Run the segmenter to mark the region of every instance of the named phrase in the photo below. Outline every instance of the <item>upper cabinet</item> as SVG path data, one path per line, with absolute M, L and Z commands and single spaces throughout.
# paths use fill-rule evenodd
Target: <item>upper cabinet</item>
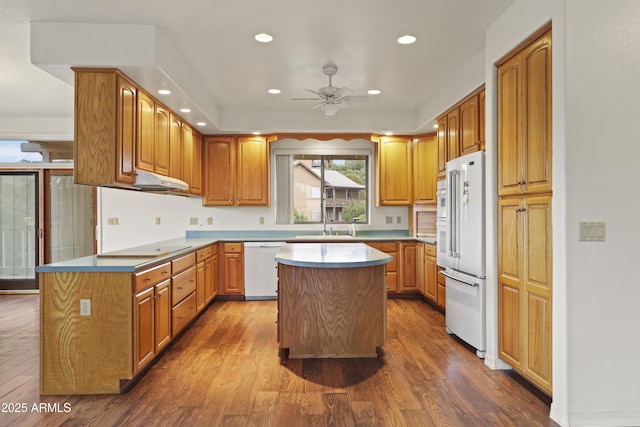
M 551 191 L 551 140 L 552 136 L 551 77 L 551 36 L 550 31 L 535 41 L 520 52 L 498 65 L 498 192 L 500 196 L 547 193 Z
M 75 127 L 74 152 L 74 182 L 78 184 L 97 185 L 131 184 L 135 182 L 135 171 L 134 167 L 136 135 L 137 87 L 115 69 L 99 70 L 74 68 L 75 74 L 75 112 L 74 123 Z
M 167 176 L 169 175 L 169 164 L 171 124 L 171 115 L 169 111 L 144 92 L 139 91 L 138 98 L 138 136 L 136 166 L 137 168 Z
M 446 172 L 446 162 L 460 156 L 484 149 L 485 133 L 484 123 L 485 119 L 485 94 L 484 85 L 466 97 L 437 119 L 438 127 L 438 179 L 444 179 Z
M 239 205 L 252 206 L 265 206 L 269 204 L 269 152 L 266 138 L 259 136 L 233 137 L 215 137 L 205 137 L 204 148 L 204 157 L 205 171 L 203 202 L 204 206 L 214 206 L 218 205 L 227 206 Z
M 378 137 L 377 149 L 378 153 L 377 159 L 378 163 L 377 171 L 378 175 L 378 203 L 382 206 L 408 206 L 413 204 L 413 199 L 412 190 L 413 186 L 412 163 L 412 138 L 404 136 L 386 136 L 382 137 Z
M 431 204 L 435 204 L 436 200 L 435 196 L 436 190 L 438 159 L 438 142 L 436 133 L 414 136 L 413 145 L 413 187 L 414 205 Z

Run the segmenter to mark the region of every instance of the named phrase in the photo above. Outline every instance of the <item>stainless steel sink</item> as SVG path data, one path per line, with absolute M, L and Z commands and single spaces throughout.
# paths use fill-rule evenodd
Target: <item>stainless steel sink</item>
M 320 235 L 316 234 L 314 235 L 296 235 L 296 238 L 300 239 L 317 240 L 346 240 L 351 239 L 354 237 L 344 234 L 346 235 Z

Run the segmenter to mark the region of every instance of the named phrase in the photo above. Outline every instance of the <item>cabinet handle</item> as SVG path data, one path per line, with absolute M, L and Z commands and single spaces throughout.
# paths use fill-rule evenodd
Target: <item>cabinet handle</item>
M 148 282 L 152 279 L 150 277 L 146 277 L 145 280 L 146 281 Z
M 182 316 L 178 316 L 178 319 L 181 320 L 185 317 Z
M 167 270 L 163 270 L 162 273 L 164 275 L 168 274 L 168 271 Z
M 180 286 L 179 285 L 178 290 L 182 290 L 183 288 L 184 287 Z
M 192 279 L 190 279 L 189 282 L 192 283 L 195 281 Z

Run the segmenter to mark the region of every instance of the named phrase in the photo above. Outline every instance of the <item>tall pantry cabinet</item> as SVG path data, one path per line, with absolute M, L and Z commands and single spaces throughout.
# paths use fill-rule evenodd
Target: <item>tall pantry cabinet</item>
M 551 205 L 552 196 L 551 177 L 552 153 L 551 25 L 548 25 L 496 64 L 498 68 L 498 217 L 498 336 L 499 357 L 548 395 L 552 393 L 551 339 L 552 329 L 552 252 Z

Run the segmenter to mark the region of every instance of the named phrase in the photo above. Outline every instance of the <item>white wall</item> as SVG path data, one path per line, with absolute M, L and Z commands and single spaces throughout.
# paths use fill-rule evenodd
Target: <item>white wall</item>
M 566 220 L 562 225 L 567 229 L 568 361 L 567 365 L 569 414 L 572 425 L 640 425 L 640 319 L 640 281 L 634 271 L 640 260 L 636 245 L 640 238 L 640 228 L 637 223 L 639 204 L 638 196 L 640 141 L 638 126 L 640 111 L 640 3 L 636 0 L 566 0 L 566 97 L 567 101 L 566 178 L 567 187 Z M 606 241 L 602 243 L 578 242 L 578 221 L 606 221 Z
M 279 230 L 286 231 L 301 230 L 322 231 L 322 224 L 306 225 L 277 225 L 275 219 L 275 202 L 269 207 L 203 207 L 201 198 L 156 194 L 117 189 L 101 188 L 100 192 L 99 221 L 100 227 L 99 252 L 105 252 L 184 236 L 186 230 L 211 231 L 247 230 L 266 231 Z M 409 212 L 408 207 L 374 207 L 371 199 L 370 223 L 357 225 L 359 230 L 408 230 Z M 285 140 L 280 143 L 273 143 L 272 147 L 291 147 L 292 143 L 332 151 L 344 149 L 373 148 L 372 142 L 363 141 L 322 141 L 308 140 L 304 142 Z M 348 233 L 349 224 L 333 225 L 334 232 Z M 274 194 L 276 169 L 272 167 L 272 195 Z M 190 217 L 197 217 L 200 223 L 195 226 L 190 225 Z M 118 219 L 118 225 L 108 225 L 109 217 Z M 391 216 L 394 224 L 385 224 L 385 216 Z M 370 190 L 373 195 L 373 174 L 370 178 Z M 207 217 L 213 218 L 213 225 L 207 225 Z M 155 224 L 156 217 L 160 217 L 160 225 Z M 264 217 L 264 224 L 260 224 L 260 217 Z M 396 221 L 400 216 L 400 224 Z

